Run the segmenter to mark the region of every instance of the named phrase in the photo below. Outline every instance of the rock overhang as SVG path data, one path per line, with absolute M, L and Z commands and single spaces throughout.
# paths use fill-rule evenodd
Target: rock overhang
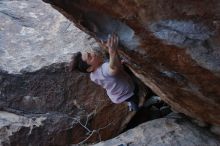
M 219 7 L 220 3 L 216 0 L 210 2 L 205 0 L 200 2 L 195 0 L 191 1 L 175 1 L 171 0 L 167 1 L 114 1 L 87 1 L 83 0 L 79 1 L 63 0 L 45 0 L 45 2 L 51 3 L 53 6 L 75 23 L 75 25 L 92 36 L 98 41 L 105 40 L 109 33 L 116 32 L 120 38 L 120 42 L 123 47 L 120 51 L 120 55 L 126 59 L 128 65 L 139 78 L 157 94 L 175 109 L 186 114 L 210 123 L 220 124 L 219 110 L 220 98 L 220 91 L 218 90 L 220 86 L 219 71 L 220 56 L 219 44 L 220 33 L 219 24 Z

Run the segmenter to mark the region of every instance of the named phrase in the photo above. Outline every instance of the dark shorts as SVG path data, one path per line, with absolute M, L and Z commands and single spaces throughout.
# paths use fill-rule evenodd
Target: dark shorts
M 135 84 L 134 95 L 133 95 L 125 101 L 128 102 L 130 102 L 131 101 L 137 104 L 138 106 L 139 101 L 138 92 L 139 90 L 137 84 Z

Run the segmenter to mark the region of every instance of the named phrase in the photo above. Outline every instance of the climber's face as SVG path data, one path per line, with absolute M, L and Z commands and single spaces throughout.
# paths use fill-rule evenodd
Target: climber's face
M 90 51 L 92 52 L 83 52 L 82 55 L 82 60 L 86 62 L 87 64 L 91 65 L 87 70 L 88 72 L 92 72 L 96 70 L 98 66 L 99 67 L 101 65 L 102 61 L 102 57 L 98 54 L 94 52 Z

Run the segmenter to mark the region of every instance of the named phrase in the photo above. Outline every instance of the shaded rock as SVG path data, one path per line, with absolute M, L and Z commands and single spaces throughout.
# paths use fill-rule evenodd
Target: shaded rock
M 68 131 L 63 129 L 70 129 L 68 130 L 74 129 L 70 127 L 73 126 L 76 122 L 77 124 L 77 120 L 74 121 L 69 117 L 65 115 L 53 114 L 41 114 L 28 116 L 28 115 L 21 116 L 14 114 L 6 112 L 0 112 L 1 119 L 0 126 L 1 140 L 0 138 L 1 145 L 29 145 L 27 144 L 36 145 L 42 145 L 55 144 L 59 145 L 66 144 L 66 138 L 71 133 L 68 133 Z
M 171 145 L 176 146 L 186 146 L 191 145 L 189 146 L 206 145 L 219 145 L 220 141 L 216 136 L 209 132 L 205 129 L 197 126 L 196 125 L 191 123 L 190 121 L 179 115 L 173 114 L 172 114 L 168 116 L 169 117 L 154 120 L 140 125 L 139 126 L 124 133 L 123 133 L 116 137 L 110 140 L 93 145 L 96 146 L 117 146 L 121 145 L 126 146 L 126 145 L 133 146 L 139 145 L 143 146 L 147 145 L 154 146 L 167 146 Z
M 10 127 L 8 130 L 11 135 L 6 135 L 6 141 L 1 140 L 3 144 L 6 143 L 14 143 L 24 145 L 36 145 L 40 144 L 45 145 L 57 145 L 76 144 L 82 142 L 95 142 L 115 136 L 121 131 L 129 120 L 127 118 L 131 113 L 128 112 L 127 106 L 123 104 L 119 105 L 115 105 L 110 102 L 104 90 L 92 83 L 87 75 L 76 72 L 71 74 L 65 71 L 65 66 L 68 65 L 64 63 L 62 64 L 55 64 L 41 69 L 41 70 L 34 72 L 30 72 L 19 75 L 12 75 L 5 73 L 0 73 L 4 81 L 0 83 L 1 98 L 0 99 L 0 109 L 8 112 L 16 114 L 15 117 L 22 117 L 16 119 L 25 119 L 22 121 L 18 120 L 13 127 L 14 121 L 11 125 L 11 120 L 7 120 L 8 116 L 2 116 L 0 113 L 0 123 L 10 123 L 5 126 L 0 128 L 0 133 L 5 135 L 5 127 Z M 30 130 L 32 126 L 25 126 L 25 123 L 29 123 L 30 120 L 36 119 L 42 115 L 45 119 L 41 127 L 34 126 L 34 130 Z M 22 118 L 23 116 L 28 118 Z
M 108 34 L 115 32 L 120 38 L 120 44 L 122 48 L 119 53 L 135 74 L 139 78 L 158 95 L 176 110 L 203 121 L 214 124 L 220 125 L 220 62 L 220 14 L 220 1 L 216 0 L 210 1 L 206 0 L 199 2 L 195 0 L 191 1 L 180 0 L 180 1 L 171 0 L 167 1 L 150 1 L 146 0 L 140 1 L 114 1 L 108 0 L 102 1 L 96 0 L 92 1 L 80 0 L 82 1 L 72 0 L 43 0 L 46 2 L 51 3 L 54 7 L 71 20 L 81 29 L 94 37 L 97 41 L 106 40 Z
M 4 111 L 11 112 L 6 114 L 0 114 L 0 124 L 4 124 L 0 129 L 0 134 L 5 136 L 1 140 L 2 144 L 39 145 L 60 145 L 86 143 L 96 142 L 114 137 L 122 131 L 135 113 L 129 113 L 126 105 L 124 104 L 116 105 L 111 103 L 106 95 L 105 91 L 91 82 L 87 74 L 81 74 L 77 71 L 73 73 L 66 72 L 67 63 L 58 63 L 41 69 L 35 72 L 26 72 L 22 74 L 16 75 L 0 72 L 2 79 L 0 86 L 1 95 L 0 102 L 0 109 Z M 35 125 L 37 124 L 27 125 L 25 124 L 28 123 L 33 122 L 40 117 L 44 119 L 40 127 Z M 11 118 L 12 112 L 14 118 L 19 119 L 12 122 Z M 4 132 L 6 128 L 8 132 Z
M 170 113 L 172 112 L 172 111 L 168 105 L 161 100 L 160 99 L 158 96 L 152 96 L 148 98 L 144 104 L 138 111 L 135 115 L 130 121 L 127 125 L 126 129 L 122 130 L 125 131 L 126 131 L 139 125 L 148 121 L 149 121 L 160 118 L 164 117 Z

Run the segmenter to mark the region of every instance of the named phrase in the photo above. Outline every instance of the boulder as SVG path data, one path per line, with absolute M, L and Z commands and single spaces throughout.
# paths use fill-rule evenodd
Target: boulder
M 120 54 L 130 68 L 135 74 L 140 79 L 158 95 L 176 110 L 190 116 L 209 123 L 220 125 L 220 46 L 220 0 L 204 0 L 200 1 L 194 0 L 168 0 L 164 1 L 158 0 L 126 1 L 120 0 L 116 1 L 108 0 L 94 0 L 90 1 L 84 0 L 42 0 L 53 5 L 53 7 L 63 14 L 75 23 L 75 25 L 95 38 L 98 42 L 107 39 L 108 34 L 115 33 L 120 37 L 120 46 L 121 44 Z
M 164 118 L 158 119 L 144 123 L 140 125 L 135 128 L 123 133 L 116 137 L 110 140 L 105 141 L 94 145 L 95 146 L 128 146 L 126 145 L 133 146 L 140 146 L 138 145 L 145 146 L 171 146 L 169 145 L 176 146 L 196 146 L 200 145 L 215 146 L 220 145 L 220 140 L 216 136 L 205 129 L 197 126 L 183 116 L 176 114 L 171 113 L 173 114 L 171 114 Z
M 98 45 L 95 40 L 75 27 L 72 22 L 67 19 L 49 5 L 39 0 L 16 0 L 10 1 L 4 0 L 0 2 L 0 145 L 57 145 L 79 144 L 99 141 L 108 139 L 115 136 L 123 130 L 133 113 L 129 113 L 126 104 L 115 105 L 111 103 L 103 89 L 90 81 L 88 74 L 81 73 L 77 71 L 70 73 L 68 71 L 68 63 L 73 53 L 78 51 L 87 50 Z
M 21 74 L 22 72 L 29 71 L 29 72 L 38 70 L 44 66 L 48 66 L 54 63 L 61 62 L 68 62 L 73 53 L 82 50 L 87 50 L 94 46 L 98 46 L 93 39 L 75 27 L 73 23 L 67 19 L 61 14 L 55 10 L 51 8 L 51 5 L 46 4 L 39 0 L 35 1 L 36 0 L 17 0 L 9 1 L 5 0 L 0 2 L 0 18 L 1 22 L 0 27 L 0 69 L 6 71 L 11 74 Z

